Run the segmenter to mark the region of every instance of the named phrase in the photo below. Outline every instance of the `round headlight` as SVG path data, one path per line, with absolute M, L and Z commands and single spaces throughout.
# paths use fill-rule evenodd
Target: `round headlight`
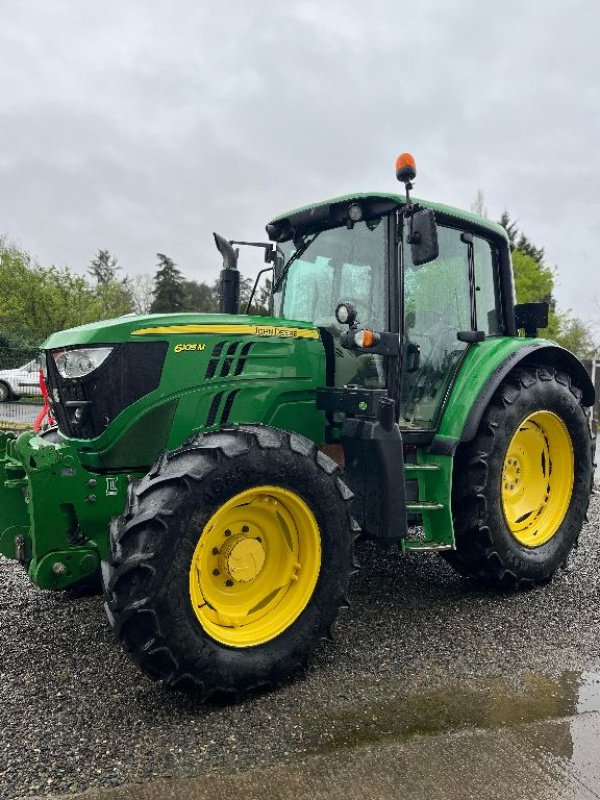
M 89 374 L 99 367 L 108 357 L 113 350 L 113 347 L 99 347 L 95 348 L 76 348 L 69 350 L 63 350 L 53 351 L 52 355 L 59 373 L 64 378 L 80 378 Z

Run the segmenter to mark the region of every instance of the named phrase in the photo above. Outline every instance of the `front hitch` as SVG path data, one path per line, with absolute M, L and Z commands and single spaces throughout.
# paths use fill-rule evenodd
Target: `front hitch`
M 4 435 L 0 438 L 0 553 L 24 563 L 34 584 L 43 589 L 61 589 L 94 575 L 108 549 L 108 527 L 111 518 L 122 513 L 130 475 L 121 474 L 103 474 L 91 473 L 81 465 L 77 451 L 65 441 L 51 442 L 27 431 L 17 438 Z

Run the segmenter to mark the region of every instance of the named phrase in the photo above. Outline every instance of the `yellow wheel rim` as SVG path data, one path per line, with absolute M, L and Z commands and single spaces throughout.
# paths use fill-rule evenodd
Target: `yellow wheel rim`
M 547 411 L 538 411 L 526 417 L 520 424 L 509 444 L 504 462 L 502 476 L 502 502 L 505 519 L 512 536 L 522 545 L 533 548 L 543 545 L 556 534 L 567 512 L 571 499 L 574 480 L 574 456 L 571 438 L 563 421 L 554 413 Z
M 208 635 L 219 642 L 234 647 L 249 647 L 258 645 L 277 637 L 294 622 L 306 607 L 315 589 L 321 566 L 321 543 L 319 527 L 311 510 L 304 500 L 292 491 L 277 486 L 260 486 L 237 494 L 215 512 L 204 528 L 192 557 L 189 578 L 190 598 L 196 617 Z

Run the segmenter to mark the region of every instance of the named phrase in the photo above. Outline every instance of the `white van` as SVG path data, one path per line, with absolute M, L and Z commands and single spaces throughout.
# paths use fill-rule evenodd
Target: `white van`
M 41 364 L 40 360 L 36 358 L 24 365 L 14 369 L 10 369 L 0 370 L 0 403 L 5 402 L 11 399 L 18 399 L 23 396 L 41 396 L 40 381 L 40 374 Z

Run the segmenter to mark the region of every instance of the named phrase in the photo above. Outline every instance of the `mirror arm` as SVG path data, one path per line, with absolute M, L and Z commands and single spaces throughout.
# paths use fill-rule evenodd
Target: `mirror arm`
M 251 306 L 258 284 L 261 275 L 266 272 L 274 271 L 274 267 L 271 266 L 263 268 L 257 274 L 251 294 L 247 304 L 245 313 L 248 315 L 250 311 Z

